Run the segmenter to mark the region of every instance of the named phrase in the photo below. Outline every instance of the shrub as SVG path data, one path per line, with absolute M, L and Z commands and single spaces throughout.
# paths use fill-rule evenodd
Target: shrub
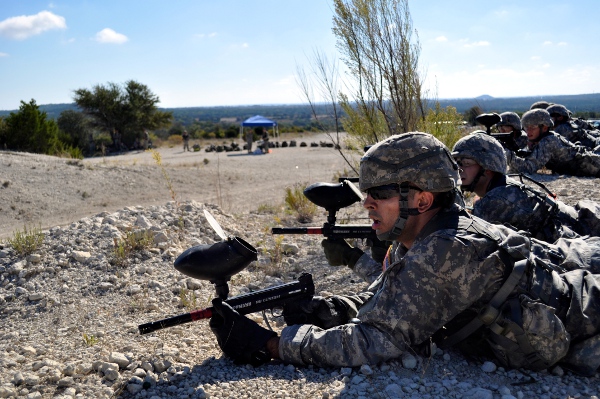
M 122 266 L 126 264 L 130 256 L 133 252 L 140 251 L 144 249 L 150 248 L 153 243 L 154 235 L 151 231 L 145 230 L 141 230 L 137 231 L 128 231 L 122 239 L 114 239 L 114 246 L 111 261 L 112 264 Z
M 285 203 L 290 210 L 296 213 L 296 218 L 299 223 L 308 223 L 312 221 L 318 209 L 316 205 L 306 198 L 303 192 L 305 185 L 301 184 L 297 184 L 292 187 L 286 187 Z
M 36 251 L 42 244 L 44 239 L 44 235 L 41 230 L 41 227 L 28 229 L 25 225 L 23 231 L 16 231 L 11 238 L 7 240 L 10 245 L 19 255 L 24 256 L 28 255 Z

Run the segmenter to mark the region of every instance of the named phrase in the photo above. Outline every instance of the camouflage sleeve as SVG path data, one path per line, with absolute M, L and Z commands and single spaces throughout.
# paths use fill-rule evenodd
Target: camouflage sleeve
M 364 253 L 358 260 L 352 269 L 359 277 L 370 284 L 373 283 L 382 272 L 382 264 L 374 260 L 371 256 L 366 253 Z
M 370 289 L 375 294 L 361 306 L 357 316 L 360 322 L 356 324 L 347 324 L 324 330 L 308 325 L 298 325 L 287 327 L 282 331 L 279 350 L 282 360 L 297 364 L 312 364 L 323 367 L 357 366 L 363 364 L 374 364 L 401 356 L 410 346 L 420 344 L 457 315 L 474 304 L 490 286 L 502 280 L 502 270 L 498 266 L 499 259 L 495 256 L 487 256 L 497 248 L 494 241 L 461 231 L 457 237 L 455 230 L 435 232 L 412 247 L 400 261 L 393 264 L 382 274 Z
M 485 220 L 491 223 L 500 224 L 508 224 L 519 229 L 534 232 L 541 228 L 540 224 L 544 223 L 547 216 L 546 208 L 536 207 L 536 201 L 530 198 L 517 187 L 503 186 L 492 190 L 474 204 L 472 214 Z
M 551 159 L 556 146 L 556 140 L 547 140 L 548 136 L 540 141 L 533 149 L 530 155 L 525 158 L 518 157 L 514 152 L 507 153 L 507 158 L 511 173 L 524 173 L 531 174 L 536 172 L 547 164 Z

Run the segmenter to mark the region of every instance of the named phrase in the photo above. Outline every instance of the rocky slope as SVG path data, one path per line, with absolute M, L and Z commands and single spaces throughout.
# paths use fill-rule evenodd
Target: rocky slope
M 235 216 L 224 213 L 216 206 L 189 201 L 148 207 L 132 206 L 113 212 L 103 212 L 44 232 L 41 247 L 29 256 L 19 255 L 6 241 L 0 248 L 0 397 L 41 398 L 333 398 L 596 398 L 600 392 L 600 377 L 583 378 L 557 368 L 539 373 L 503 369 L 484 359 L 467 359 L 458 353 L 438 351 L 432 358 L 408 355 L 396 361 L 356 368 L 329 368 L 301 367 L 275 362 L 258 368 L 236 366 L 222 355 L 205 320 L 140 335 L 136 326 L 206 306 L 215 293 L 209 282 L 192 279 L 173 269 L 174 259 L 188 247 L 220 240 L 202 215 L 206 207 L 229 235 L 241 237 L 258 248 L 259 259 L 233 278 L 230 285 L 232 295 L 296 280 L 301 272 L 312 272 L 318 292 L 353 292 L 365 287 L 347 268 L 332 267 L 327 264 L 319 244 L 320 237 L 288 236 L 281 242 L 273 239 L 265 227 L 287 222 L 267 213 L 252 213 Z M 151 240 L 147 246 L 123 258 L 115 254 L 115 245 L 135 231 L 147 232 Z M 268 316 L 275 331 L 283 328 L 279 319 Z

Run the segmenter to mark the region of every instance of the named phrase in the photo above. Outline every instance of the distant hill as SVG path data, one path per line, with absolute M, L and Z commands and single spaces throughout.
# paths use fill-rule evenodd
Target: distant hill
M 312 118 L 310 107 L 306 104 L 275 104 L 273 105 L 221 106 L 209 107 L 161 108 L 161 110 L 173 112 L 175 121 L 187 125 L 197 121 L 216 123 L 221 121 L 230 123 L 233 121 L 240 122 L 254 115 L 260 115 L 275 120 L 281 124 L 304 126 L 309 125 Z M 579 112 L 600 112 L 600 93 L 594 94 L 533 96 L 529 97 L 496 98 L 488 95 L 482 95 L 475 98 L 445 99 L 438 100 L 442 107 L 451 106 L 455 107 L 460 114 L 475 106 L 479 106 L 483 112 L 500 112 L 512 111 L 521 113 L 529 109 L 534 102 L 543 100 L 564 105 L 574 113 Z M 47 112 L 48 117 L 55 119 L 65 110 L 79 110 L 75 104 L 49 104 L 40 106 L 40 110 Z M 6 116 L 18 110 L 0 111 L 0 116 Z
M 600 93 L 595 94 L 542 96 L 504 98 L 495 98 L 488 95 L 485 95 L 470 99 L 466 98 L 458 99 L 438 99 L 441 107 L 454 106 L 460 114 L 474 106 L 478 106 L 485 112 L 500 112 L 512 111 L 521 113 L 529 109 L 532 104 L 537 101 L 543 100 L 554 103 L 565 105 L 568 109 L 574 113 L 579 112 L 600 112 Z

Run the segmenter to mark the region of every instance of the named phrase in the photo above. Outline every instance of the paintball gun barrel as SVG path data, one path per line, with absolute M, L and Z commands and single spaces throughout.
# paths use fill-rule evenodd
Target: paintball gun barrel
M 314 295 L 315 289 L 311 274 L 305 273 L 299 277 L 298 281 L 264 289 L 230 298 L 224 301 L 241 314 L 243 315 L 260 311 L 282 307 L 286 302 L 297 301 L 304 298 L 309 299 Z M 189 313 L 184 314 L 140 325 L 138 327 L 140 334 L 146 334 L 161 329 L 194 321 L 212 317 L 213 311 L 212 307 L 195 310 Z
M 376 234 L 370 225 L 352 225 L 346 224 L 340 225 L 336 225 L 336 213 L 342 208 L 347 207 L 355 203 L 363 200 L 363 196 L 355 185 L 350 180 L 346 179 L 338 183 L 315 183 L 307 187 L 303 192 L 306 198 L 318 206 L 325 208 L 328 213 L 327 220 L 322 227 L 306 227 L 272 228 L 272 234 L 316 234 L 325 236 L 327 238 L 359 238 L 364 239 L 377 240 Z

